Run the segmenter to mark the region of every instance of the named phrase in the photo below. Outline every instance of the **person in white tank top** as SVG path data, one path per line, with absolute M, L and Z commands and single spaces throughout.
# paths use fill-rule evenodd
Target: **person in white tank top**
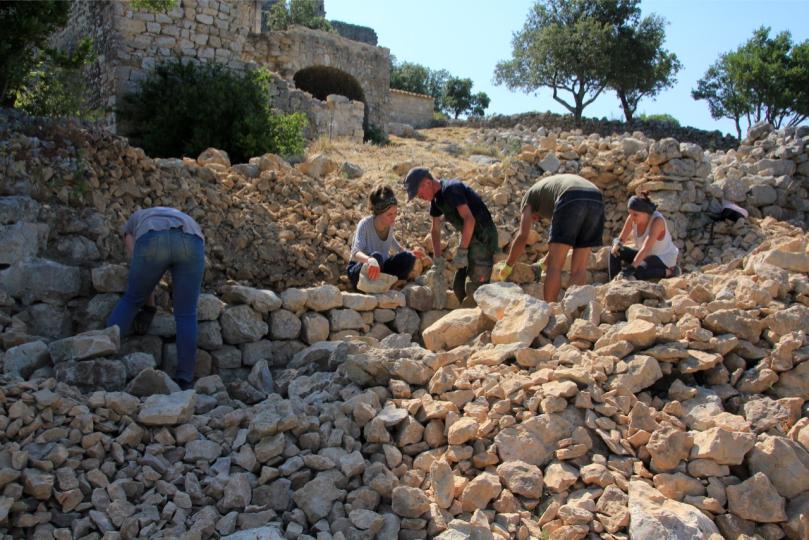
M 680 273 L 677 263 L 679 250 L 672 240 L 665 218 L 658 212 L 654 203 L 650 201 L 647 194 L 641 194 L 630 198 L 628 202 L 628 217 L 618 238 L 614 240 L 610 255 L 609 268 L 609 276 L 611 280 L 620 273 L 624 277 L 644 280 L 671 277 Z M 623 245 L 631 235 L 634 248 Z

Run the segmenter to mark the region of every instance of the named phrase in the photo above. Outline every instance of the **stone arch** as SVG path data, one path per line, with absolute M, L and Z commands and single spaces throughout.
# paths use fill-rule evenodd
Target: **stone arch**
M 362 87 L 355 77 L 346 72 L 334 67 L 319 65 L 315 65 L 297 71 L 293 77 L 294 82 L 296 87 L 309 93 L 321 101 L 325 101 L 328 95 L 333 94 L 341 95 L 355 101 L 366 102 L 365 96 Z

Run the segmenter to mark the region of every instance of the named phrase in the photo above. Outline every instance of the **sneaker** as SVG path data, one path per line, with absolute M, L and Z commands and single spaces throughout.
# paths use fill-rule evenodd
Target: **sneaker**
M 187 390 L 192 389 L 194 385 L 192 381 L 188 381 L 176 378 L 172 378 L 173 381 L 179 386 L 180 390 L 184 391 Z

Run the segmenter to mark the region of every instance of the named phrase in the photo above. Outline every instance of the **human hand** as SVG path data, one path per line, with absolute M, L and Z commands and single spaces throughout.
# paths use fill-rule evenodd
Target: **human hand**
M 622 245 L 621 241 L 617 238 L 613 240 L 611 250 L 610 250 L 612 254 L 617 256 L 619 253 L 622 246 Z
M 415 248 L 410 252 L 418 259 L 423 259 L 427 256 L 423 249 L 419 247 Z
M 443 273 L 445 269 L 445 259 L 441 256 L 436 256 L 433 260 L 433 268 L 439 273 Z
M 464 268 L 468 267 L 468 249 L 461 248 L 459 247 L 456 251 L 455 257 L 453 258 L 452 263 L 455 268 Z
M 377 279 L 381 271 L 379 263 L 375 258 L 372 257 L 368 259 L 367 263 L 367 267 L 368 265 L 367 272 L 368 278 L 373 281 Z
M 505 281 L 509 278 L 513 271 L 513 267 L 509 265 L 505 262 L 503 266 L 500 270 L 499 273 L 499 277 L 501 281 Z

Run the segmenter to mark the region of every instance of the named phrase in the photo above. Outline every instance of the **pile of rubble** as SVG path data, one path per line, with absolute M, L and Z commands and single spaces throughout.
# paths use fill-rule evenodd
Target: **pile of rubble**
M 809 235 L 805 232 L 809 159 L 804 128 L 779 131 L 757 128 L 735 152 L 711 154 L 690 143 L 622 136 L 601 137 L 572 132 L 543 133 L 503 161 L 462 157 L 452 141 L 435 145 L 433 134 L 386 149 L 369 149 L 377 168 L 328 148 L 294 166 L 270 154 L 233 166 L 222 151 L 211 149 L 194 159 L 152 160 L 118 138 L 74 124 L 31 119 L 4 111 L 0 116 L 0 435 L 0 528 L 13 537 L 51 538 L 416 539 L 750 538 L 809 538 Z M 544 303 L 527 263 L 544 253 L 543 230 L 533 231 L 526 259 L 515 267 L 512 282 L 487 284 L 476 293 L 477 308 L 463 310 L 425 276 L 399 291 L 352 293 L 336 286 L 348 252 L 348 237 L 363 214 L 369 185 L 395 181 L 415 162 L 406 159 L 418 144 L 439 148 L 422 162 L 441 176 L 458 175 L 484 194 L 507 246 L 516 227 L 521 194 L 538 176 L 574 171 L 596 182 L 606 192 L 608 234 L 616 234 L 625 216 L 623 202 L 636 187 L 649 191 L 667 216 L 691 273 L 654 283 L 619 281 L 603 284 L 606 250 L 594 253 L 588 269 L 594 285 L 567 288 L 560 303 Z M 200 222 L 206 235 L 207 293 L 200 297 L 197 380 L 193 390 L 181 391 L 169 377 L 176 365 L 175 327 L 166 286 L 158 289 L 159 310 L 146 336 L 125 336 L 103 324 L 127 284 L 119 228 L 134 208 L 160 204 L 183 208 Z M 401 205 L 399 237 L 424 244 L 428 226 L 423 206 Z M 751 219 L 709 227 L 708 203 L 722 198 L 749 208 Z
M 568 289 L 560 303 L 546 304 L 512 283 L 493 283 L 476 292 L 477 308 L 452 310 L 413 336 L 398 332 L 380 340 L 359 331 L 312 335 L 306 319 L 326 318 L 333 332 L 343 316 L 367 320 L 388 308 L 363 309 L 386 295 L 356 295 L 328 286 L 279 294 L 232 285 L 216 297 L 206 294 L 200 301 L 201 345 L 212 359 L 193 390 L 181 392 L 158 366 L 171 371 L 170 318 L 158 316 L 148 337 L 121 340 L 116 327 L 57 340 L 29 341 L 5 352 L 0 390 L 0 522 L 12 535 L 42 538 L 301 538 L 721 538 L 805 539 L 809 531 L 809 343 L 805 337 L 809 310 L 809 235 L 776 223 L 786 240 L 767 242 L 742 261 L 658 284 L 622 281 Z M 307 343 L 294 353 L 274 341 L 297 333 Z

